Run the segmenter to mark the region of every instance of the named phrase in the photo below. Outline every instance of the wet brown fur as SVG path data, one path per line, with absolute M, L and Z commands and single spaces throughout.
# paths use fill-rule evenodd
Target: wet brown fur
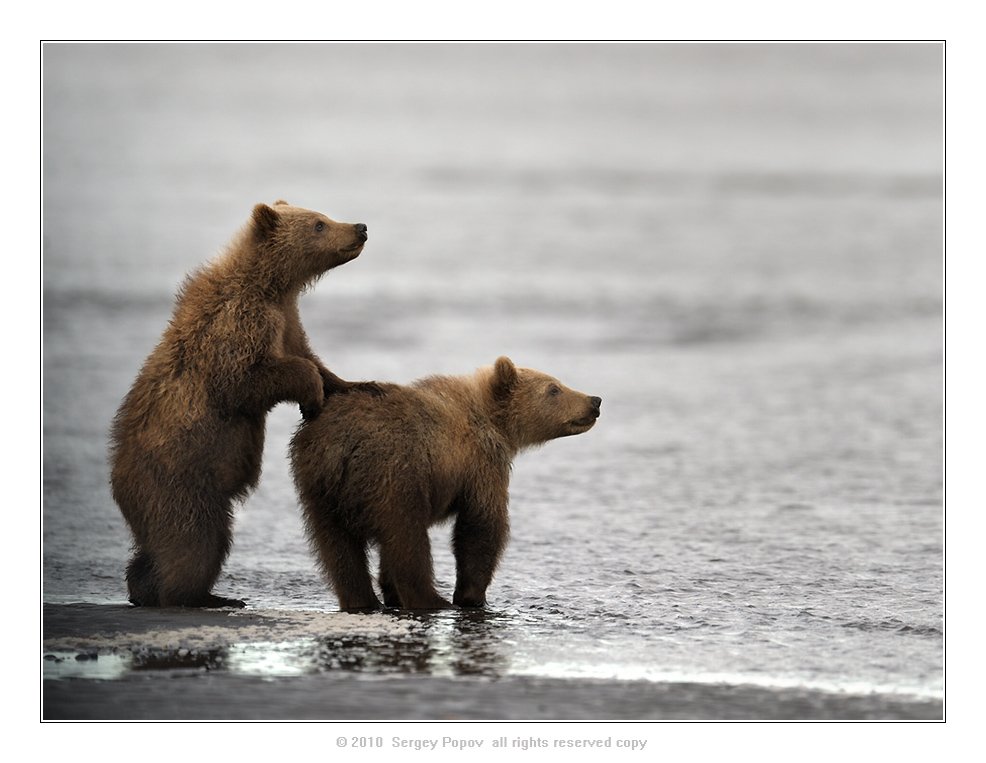
M 600 400 L 570 389 L 537 370 L 517 369 L 508 358 L 499 358 L 494 366 L 463 377 L 432 376 L 407 386 L 382 384 L 383 396 L 352 394 L 344 402 L 328 399 L 320 417 L 301 426 L 290 444 L 292 467 L 312 547 L 344 610 L 376 609 L 381 605 L 372 586 L 366 554 L 370 542 L 380 546 L 379 582 L 386 607 L 435 609 L 453 606 L 435 591 L 428 527 L 454 517 L 453 548 L 458 571 L 453 604 L 464 607 L 484 607 L 488 588 L 508 537 L 508 485 L 512 460 L 518 451 L 553 439 L 589 431 L 598 416 Z
M 296 401 L 308 417 L 317 415 L 328 395 L 361 387 L 334 376 L 313 353 L 299 319 L 297 296 L 321 274 L 358 256 L 366 237 L 366 227 L 335 222 L 321 214 L 279 202 L 255 207 L 250 221 L 219 258 L 188 277 L 178 293 L 171 321 L 119 408 L 111 428 L 111 490 L 132 532 L 135 551 L 126 571 L 130 601 L 145 606 L 244 606 L 240 601 L 211 594 L 231 544 L 233 502 L 243 498 L 259 481 L 266 414 L 277 402 Z

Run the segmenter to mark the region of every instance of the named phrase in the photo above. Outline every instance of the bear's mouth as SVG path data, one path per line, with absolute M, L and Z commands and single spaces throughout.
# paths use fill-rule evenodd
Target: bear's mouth
M 570 426 L 576 429 L 587 430 L 593 427 L 598 417 L 598 414 L 591 414 L 591 415 L 578 419 L 574 420 L 569 423 Z
M 350 255 L 350 260 L 358 256 L 363 248 L 366 242 L 359 242 L 351 246 L 345 248 L 340 251 L 344 254 Z

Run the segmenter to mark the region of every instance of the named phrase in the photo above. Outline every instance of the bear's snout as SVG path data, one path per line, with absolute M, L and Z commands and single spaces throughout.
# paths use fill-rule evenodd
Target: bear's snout
M 589 404 L 589 410 L 582 422 L 591 426 L 600 416 L 601 397 L 592 396 L 588 398 Z
M 589 397 L 590 408 L 590 412 L 589 416 L 594 419 L 599 418 L 600 414 L 601 398 L 596 396 Z
M 367 231 L 367 225 L 360 223 L 354 225 L 355 232 L 358 239 L 363 242 L 367 241 L 368 236 Z
M 584 413 L 581 417 L 573 420 L 568 423 L 567 434 L 578 434 L 592 428 L 600 416 L 601 398 L 593 396 L 583 396 L 583 400 L 589 404 L 584 408 L 580 407 Z

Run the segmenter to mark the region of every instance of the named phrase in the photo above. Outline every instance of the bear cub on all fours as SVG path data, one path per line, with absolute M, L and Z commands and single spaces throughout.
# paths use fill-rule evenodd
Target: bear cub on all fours
M 280 202 L 256 205 L 249 222 L 218 259 L 189 276 L 179 291 L 170 324 L 144 364 L 115 416 L 111 432 L 111 491 L 132 533 L 135 550 L 126 571 L 129 599 L 134 605 L 203 607 L 244 606 L 242 601 L 216 596 L 211 591 L 230 549 L 233 501 L 243 498 L 259 479 L 267 413 L 277 402 L 297 402 L 306 416 L 318 415 L 327 396 L 356 389 L 378 390 L 377 386 L 344 381 L 328 370 L 313 353 L 300 321 L 297 302 L 300 292 L 322 274 L 357 257 L 367 239 L 366 225 L 336 222 L 319 213 Z
M 508 485 L 512 459 L 521 449 L 590 430 L 600 414 L 601 399 L 573 391 L 545 373 L 517 367 L 503 356 L 492 366 L 463 377 L 434 376 L 403 386 L 381 383 L 382 396 L 354 393 L 343 399 L 328 398 L 319 417 L 302 424 L 291 442 L 291 463 L 311 545 L 344 610 L 371 610 L 381 607 L 368 571 L 367 548 L 372 542 L 379 547 L 379 583 L 386 606 L 413 609 L 485 606 L 487 590 L 508 537 Z M 452 604 L 435 590 L 428 527 L 451 518 L 454 522 L 452 543 L 458 572 Z

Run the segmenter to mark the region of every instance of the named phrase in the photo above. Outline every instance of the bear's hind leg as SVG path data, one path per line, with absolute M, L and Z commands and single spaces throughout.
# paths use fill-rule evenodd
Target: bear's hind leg
M 148 551 L 137 547 L 127 567 L 126 578 L 128 589 L 128 600 L 135 606 L 155 607 L 159 606 L 159 595 L 153 559 Z
M 192 514 L 191 519 L 184 524 L 180 532 L 172 527 L 158 539 L 152 552 L 159 580 L 159 606 L 201 607 L 209 608 L 246 606 L 243 601 L 214 595 L 210 591 L 218 578 L 231 546 L 231 514 L 227 501 L 208 506 L 198 505 L 199 511 Z
M 378 580 L 384 597 L 384 606 L 388 608 L 401 608 L 401 600 L 396 585 L 390 572 L 381 564 Z
M 319 513 L 317 524 L 309 523 L 309 534 L 321 566 L 339 601 L 340 609 L 346 611 L 357 611 L 378 610 L 381 606 L 372 585 L 366 552 L 366 542 L 341 528 L 324 513 Z
M 415 532 L 411 532 L 397 540 L 381 543 L 380 554 L 381 568 L 386 571 L 397 592 L 401 608 L 413 610 L 430 610 L 452 608 L 452 604 L 435 590 L 430 543 L 426 528 Z

